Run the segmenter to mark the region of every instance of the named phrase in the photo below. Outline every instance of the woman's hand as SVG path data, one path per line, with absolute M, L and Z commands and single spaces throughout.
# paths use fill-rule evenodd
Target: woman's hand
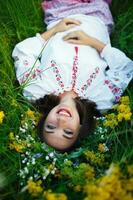
M 64 40 L 65 41 L 69 43 L 83 45 L 88 45 L 94 48 L 99 52 L 103 51 L 102 50 L 105 46 L 105 44 L 95 38 L 92 37 L 88 35 L 82 31 L 76 31 L 69 33 L 63 38 Z
M 80 21 L 73 19 L 65 18 L 53 27 L 55 33 L 66 31 L 70 29 L 76 27 L 74 26 L 78 26 L 82 23 Z
M 54 35 L 59 32 L 62 32 L 70 29 L 81 24 L 80 21 L 72 19 L 64 18 L 63 20 L 58 23 L 53 27 L 45 32 L 41 34 L 41 37 L 45 40 L 47 40 Z
M 65 40 L 63 41 L 66 41 L 70 43 L 77 44 L 85 45 L 89 45 L 89 43 L 91 43 L 92 38 L 82 31 L 73 31 L 75 32 L 71 32 L 66 35 L 63 39 Z

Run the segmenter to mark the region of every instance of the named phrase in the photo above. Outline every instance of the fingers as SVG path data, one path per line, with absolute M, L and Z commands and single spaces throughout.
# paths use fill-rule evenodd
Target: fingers
M 69 43 L 76 44 L 81 44 L 81 42 L 75 33 L 76 32 L 71 32 L 73 33 L 70 33 L 63 38 L 63 40 Z
M 80 41 L 76 39 L 68 39 L 66 42 L 73 44 L 82 44 L 81 41 Z
M 74 28 L 74 27 L 78 25 L 72 24 L 68 24 L 67 26 L 67 30 Z
M 65 41 L 69 39 L 76 38 L 77 38 L 77 31 L 73 31 L 75 32 L 68 33 L 65 37 L 64 35 L 63 40 L 65 40 Z
M 73 19 L 65 18 L 64 21 L 67 25 L 71 24 L 80 25 L 82 23 L 78 20 Z

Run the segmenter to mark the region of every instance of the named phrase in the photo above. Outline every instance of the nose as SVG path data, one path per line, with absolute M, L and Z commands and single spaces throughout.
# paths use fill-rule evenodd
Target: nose
M 67 118 L 67 117 L 63 115 L 59 115 L 57 116 L 58 124 L 61 125 L 65 125 L 66 124 L 68 119 Z

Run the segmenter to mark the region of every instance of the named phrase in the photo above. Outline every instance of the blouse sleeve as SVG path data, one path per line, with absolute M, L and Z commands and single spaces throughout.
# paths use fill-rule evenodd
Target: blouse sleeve
M 110 44 L 107 44 L 101 53 L 101 57 L 105 60 L 108 66 L 108 68 L 105 72 L 105 78 L 106 78 L 105 82 L 112 91 L 112 93 L 114 88 L 114 95 L 118 91 L 122 93 L 126 88 L 133 77 L 133 61 L 126 56 L 125 53 L 124 53 L 118 49 L 115 48 L 110 46 Z
M 21 84 L 25 83 L 25 82 L 30 76 L 34 76 L 35 74 L 36 69 L 40 66 L 40 62 L 39 60 L 41 56 L 41 52 L 43 51 L 43 47 L 45 46 L 46 41 L 41 37 L 39 33 L 37 33 L 35 37 L 28 38 L 21 42 L 16 45 L 12 53 L 12 56 L 14 60 L 15 69 L 16 71 L 16 75 L 19 82 Z

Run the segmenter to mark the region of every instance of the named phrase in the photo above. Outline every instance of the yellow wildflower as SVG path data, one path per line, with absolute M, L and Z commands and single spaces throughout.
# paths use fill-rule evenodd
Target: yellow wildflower
M 132 165 L 128 165 L 127 169 L 129 174 L 129 176 L 133 176 L 133 163 Z
M 129 97 L 128 96 L 124 96 L 120 98 L 120 101 L 122 104 L 129 105 L 130 101 Z
M 121 122 L 123 119 L 124 118 L 123 113 L 119 113 L 117 116 L 119 122 Z
M 4 123 L 3 122 L 3 118 L 4 120 L 5 115 L 3 111 L 0 111 L 0 124 Z
M 103 149 L 105 149 L 105 145 L 100 143 L 98 146 L 98 150 L 101 152 L 102 152 L 106 151 Z
M 11 141 L 15 140 L 14 133 L 12 132 L 9 133 L 9 138 Z
M 16 151 L 21 153 L 22 152 L 23 152 L 24 147 L 25 149 L 25 144 L 21 143 L 23 144 L 20 144 L 15 141 L 9 144 L 9 148 L 12 149 L 16 150 Z
M 83 199 L 86 200 L 108 200 L 112 199 L 109 197 L 111 197 L 109 193 L 107 193 L 109 192 L 103 189 L 105 188 L 100 188 L 96 185 L 90 183 L 88 184 L 84 187 L 84 192 L 87 193 L 87 197 Z
M 12 106 L 17 107 L 18 105 L 17 101 L 14 99 L 12 99 L 11 104 Z
M 123 113 L 127 113 L 131 112 L 131 110 L 129 106 L 127 105 L 120 104 L 118 107 L 118 112 Z
M 104 162 L 104 158 L 103 154 L 98 153 L 94 153 L 94 151 L 88 151 L 90 150 L 86 151 L 85 152 L 84 154 L 86 159 L 92 164 L 97 165 L 95 164 L 102 165 Z
M 114 128 L 118 125 L 117 116 L 113 113 L 106 115 L 106 119 L 104 123 L 104 126 L 108 127 L 106 126 L 108 126 L 112 128 Z
M 66 166 L 72 166 L 72 161 L 68 160 L 66 160 L 65 163 Z
M 123 120 L 124 118 L 126 121 L 130 120 L 132 115 L 130 107 L 127 105 L 121 104 L 119 105 L 117 111 L 118 109 L 118 116 L 117 117 L 119 122 Z
M 51 192 L 53 191 L 49 190 L 44 192 L 44 196 L 46 199 L 47 200 L 67 200 L 67 196 L 63 193 L 53 193 Z
M 124 115 L 124 119 L 127 121 L 131 120 L 132 113 L 130 112 Z
M 76 192 L 80 192 L 81 190 L 81 186 L 80 185 L 76 185 L 74 188 L 75 193 Z
M 131 109 L 129 103 L 130 105 L 129 97 L 127 96 L 123 97 L 121 97 L 120 102 L 120 103 L 113 106 L 113 107 L 116 113 L 117 111 L 116 115 L 115 113 L 113 113 L 106 115 L 106 121 L 104 123 L 105 126 L 110 126 L 108 127 L 115 128 L 118 124 L 118 123 L 122 121 L 123 120 L 127 120 L 125 121 L 131 120 L 132 112 L 131 114 Z
M 122 175 L 119 167 L 115 165 L 111 165 L 111 166 L 107 172 L 106 175 L 98 179 L 97 180 L 96 182 L 92 182 L 85 185 L 83 189 L 87 196 L 83 199 L 86 200 L 117 200 L 132 200 L 133 198 L 132 194 L 133 190 L 133 186 L 132 188 L 133 182 L 133 178 L 128 179 L 130 178 L 125 177 Z
M 92 179 L 93 177 L 94 179 L 95 173 L 94 168 L 90 166 L 88 166 L 88 170 L 85 172 L 85 176 L 87 179 L 88 180 Z
M 98 146 L 98 150 L 102 153 L 103 153 L 109 150 L 105 143 L 100 143 Z
M 131 179 L 130 177 L 126 183 L 125 182 L 126 188 L 126 190 L 129 191 L 133 192 L 133 176 Z
M 30 119 L 28 120 L 33 120 L 33 122 L 34 120 L 36 127 L 39 121 L 42 116 L 43 115 L 37 112 L 36 113 L 33 111 L 29 109 L 26 111 L 26 119 L 24 119 L 20 122 L 23 124 L 25 123 L 25 120 Z
M 27 186 L 28 191 L 31 195 L 35 197 L 39 195 L 41 195 L 39 194 L 43 192 L 43 190 L 42 185 L 41 187 L 42 181 L 41 180 L 34 182 L 33 180 L 29 180 Z
M 26 113 L 26 114 L 30 119 L 35 120 L 35 112 L 29 109 L 28 109 Z
M 122 113 L 126 111 L 128 112 L 129 111 L 130 111 L 130 107 L 124 104 L 120 104 L 117 108 L 118 112 L 122 112 Z M 129 110 L 128 110 L 128 109 L 129 109 Z
M 55 165 L 51 164 L 48 166 L 48 169 L 52 171 L 55 167 Z

